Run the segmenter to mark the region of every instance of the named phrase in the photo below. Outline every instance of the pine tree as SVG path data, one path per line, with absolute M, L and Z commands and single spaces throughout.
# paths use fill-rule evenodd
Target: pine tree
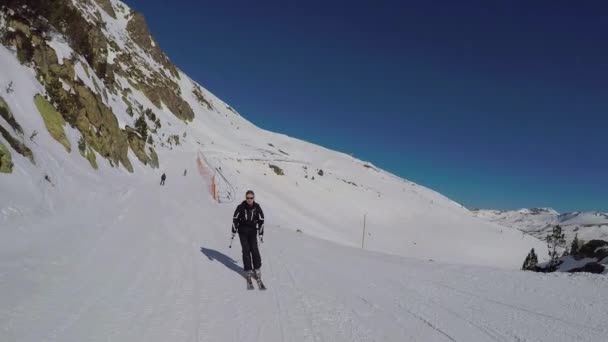
M 555 270 L 558 262 L 560 253 L 559 252 L 566 248 L 566 243 L 565 236 L 560 225 L 554 226 L 551 234 L 547 235 L 546 240 L 550 258 L 549 269 L 551 271 Z
M 534 248 L 533 247 L 527 256 L 522 267 L 522 270 L 534 270 L 536 267 L 538 263 L 538 259 L 536 254 L 534 250 Z
M 528 270 L 528 269 L 530 262 L 530 252 L 526 257 L 521 269 L 524 270 Z
M 529 264 L 531 270 L 532 269 L 536 268 L 538 263 L 538 259 L 537 255 L 534 250 L 534 248 L 532 248 L 530 254 L 531 252 L 530 265 Z
M 579 246 L 578 234 L 577 232 L 571 244 L 570 253 L 571 255 L 575 255 L 578 254 Z

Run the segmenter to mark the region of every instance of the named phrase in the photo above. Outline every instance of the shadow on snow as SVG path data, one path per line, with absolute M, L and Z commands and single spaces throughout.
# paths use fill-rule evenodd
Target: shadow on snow
M 242 277 L 244 277 L 243 271 L 242 267 L 239 266 L 235 260 L 228 256 L 218 251 L 211 249 L 206 248 L 201 246 L 200 251 L 211 261 L 215 260 L 221 263 L 226 267 L 232 271 L 237 273 Z

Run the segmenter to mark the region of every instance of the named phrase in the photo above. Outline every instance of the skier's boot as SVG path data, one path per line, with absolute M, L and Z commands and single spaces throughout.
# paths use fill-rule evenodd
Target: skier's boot
M 261 278 L 261 271 L 260 269 L 256 269 L 254 273 L 255 274 L 255 278 L 258 284 L 259 289 L 262 290 L 266 290 L 266 288 Z
M 245 270 L 244 275 L 246 279 L 247 285 L 247 289 L 249 290 L 253 290 L 253 283 L 252 281 L 253 271 L 246 271 Z

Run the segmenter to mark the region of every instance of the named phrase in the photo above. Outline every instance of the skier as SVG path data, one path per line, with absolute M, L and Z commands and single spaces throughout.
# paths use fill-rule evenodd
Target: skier
M 166 176 L 164 172 L 161 177 L 161 180 L 160 185 L 163 186 L 165 185 Z
M 246 199 L 242 203 L 238 205 L 234 213 L 232 229 L 232 239 L 238 233 L 242 248 L 242 254 L 245 276 L 248 282 L 248 287 L 251 288 L 251 277 L 255 276 L 259 286 L 263 289 L 261 282 L 261 258 L 258 247 L 257 240 L 258 234 L 260 239 L 263 244 L 264 222 L 264 214 L 259 204 L 255 202 L 255 193 L 251 190 L 246 191 Z

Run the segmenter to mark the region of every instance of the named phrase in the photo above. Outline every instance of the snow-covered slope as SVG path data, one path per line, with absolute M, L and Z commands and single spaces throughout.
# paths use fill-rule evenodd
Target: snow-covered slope
M 578 238 L 585 241 L 596 239 L 608 240 L 608 214 L 597 212 L 571 212 L 561 214 L 552 209 L 546 208 L 534 208 L 532 209 L 523 209 L 511 211 L 489 210 L 485 209 L 473 210 L 473 213 L 480 218 L 525 232 L 540 239 L 544 239 L 551 231 L 553 226 L 560 225 L 564 232 L 568 241 L 572 240 L 577 233 Z
M 268 221 L 278 226 L 352 246 L 361 245 L 364 214 L 367 222 L 366 249 L 429 260 L 517 268 L 530 248 L 543 245 L 537 240 L 476 218 L 467 209 L 436 192 L 398 177 L 348 155 L 258 128 L 177 69 L 159 52 L 141 17 L 120 2 L 112 0 L 113 16 L 99 6 L 108 1 L 74 2 L 88 25 L 107 41 L 105 45 L 86 50 L 94 56 L 86 59 L 73 50 L 75 39 L 52 30 L 36 39 L 36 30 L 26 29 L 14 19 L 3 20 L 9 31 L 19 33 L 10 47 L 0 47 L 0 77 L 3 89 L 11 81 L 14 92 L 1 94 L 24 131 L 20 138 L 33 152 L 34 163 L 13 151 L 14 173 L 0 176 L 0 221 L 3 226 L 18 226 L 20 218 L 66 212 L 78 218 L 78 204 L 73 197 L 64 196 L 71 188 L 90 192 L 94 181 L 110 183 L 113 177 L 120 176 L 133 181 L 138 179 L 157 180 L 162 172 L 168 173 L 167 187 L 187 169 L 191 182 L 206 183 L 210 179 L 198 176 L 196 160 L 200 157 L 209 169 L 217 171 L 216 179 L 223 195 L 232 194 L 220 205 L 233 208 L 246 189 L 254 189 L 266 212 Z M 74 113 L 62 114 L 70 124 L 63 125 L 68 142 L 60 143 L 49 134 L 33 100 L 38 93 L 47 96 L 61 108 L 83 108 Z M 21 65 L 15 56 L 22 58 L 21 40 L 31 39 L 34 50 L 32 61 Z M 128 127 L 138 127 L 138 117 L 149 125 L 148 140 Z M 221 225 L 213 228 L 226 232 L 231 222 L 228 214 Z M 143 165 L 139 159 L 153 166 L 153 154 L 158 154 L 159 169 Z M 53 88 L 53 82 L 38 80 L 58 78 L 61 89 Z M 192 194 L 183 192 L 183 201 L 189 201 Z M 94 170 L 89 159 L 95 159 L 98 169 Z M 96 53 L 107 59 L 99 62 Z M 67 97 L 72 102 L 60 103 Z M 56 54 L 59 64 L 53 63 Z
M 604 341 L 608 335 L 605 319 L 608 305 L 608 277 L 593 275 L 546 274 L 442 263 L 388 255 L 336 244 L 270 224 L 261 251 L 263 259 L 262 273 L 269 290 L 248 292 L 241 274 L 239 247 L 228 248 L 226 220 L 233 208 L 212 202 L 196 177 L 171 177 L 164 188 L 158 187 L 156 178 L 136 177 L 118 173 L 91 180 L 90 191 L 81 191 L 70 181 L 61 182 L 66 202 L 76 201 L 77 211 L 56 207 L 54 212 L 46 215 L 24 215 L 3 228 L 0 243 L 0 330 L 3 341 L 147 341 L 151 342 L 222 341 L 422 341 Z M 182 162 L 169 156 L 168 162 Z

